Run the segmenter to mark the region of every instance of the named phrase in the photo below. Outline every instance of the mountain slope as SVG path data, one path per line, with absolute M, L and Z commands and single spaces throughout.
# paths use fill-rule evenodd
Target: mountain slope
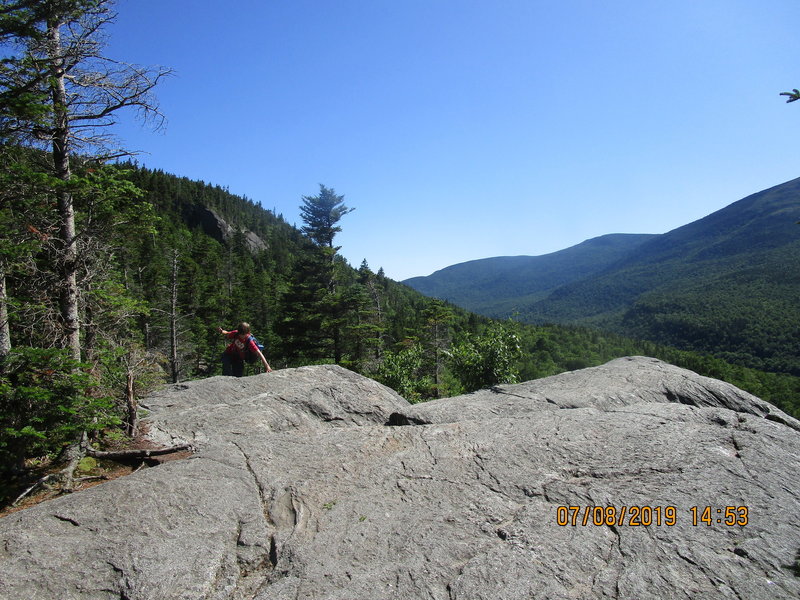
M 562 287 L 521 313 L 525 321 L 570 322 L 595 325 L 621 334 L 645 338 L 687 349 L 710 353 L 756 368 L 797 374 L 800 370 L 797 352 L 800 342 L 800 309 L 797 301 L 800 296 L 800 275 L 796 269 L 800 259 L 800 229 L 796 225 L 800 212 L 800 183 L 799 179 L 750 196 L 704 218 L 645 242 L 629 257 L 607 272 Z
M 152 204 L 158 219 L 154 236 L 139 236 L 128 241 L 120 271 L 137 275 L 128 277 L 126 287 L 135 299 L 151 309 L 140 325 L 148 347 L 166 354 L 171 351 L 169 311 L 180 314 L 182 330 L 175 359 L 180 378 L 212 375 L 220 371 L 219 354 L 224 347 L 215 326 L 231 329 L 242 320 L 254 325 L 254 332 L 269 350 L 269 360 L 274 368 L 335 359 L 337 350 L 349 368 L 366 371 L 377 368 L 376 347 L 392 348 L 410 335 L 421 338 L 427 326 L 425 313 L 435 302 L 413 290 L 369 269 L 365 263 L 357 270 L 336 256 L 337 293 L 343 298 L 324 310 L 336 311 L 336 319 L 327 319 L 327 331 L 317 323 L 320 314 L 319 295 L 312 291 L 304 298 L 303 291 L 323 289 L 313 278 L 318 275 L 319 253 L 305 235 L 282 217 L 245 198 L 229 193 L 225 188 L 129 164 L 125 176 L 144 192 L 143 199 Z M 462 309 L 451 310 L 454 327 L 473 329 L 482 321 Z M 173 310 L 167 291 L 177 277 L 177 302 Z M 177 265 L 168 259 L 178 255 Z
M 800 361 L 797 350 L 800 345 L 800 228 L 796 224 L 800 216 L 800 178 L 744 198 L 702 219 L 644 241 L 614 264 L 548 291 L 546 297 L 534 298 L 524 306 L 517 306 L 520 320 L 534 323 L 548 322 L 592 325 L 624 335 L 644 338 L 686 349 L 711 353 L 731 361 L 761 369 L 800 374 Z M 510 297 L 498 288 L 484 291 L 487 297 L 494 293 L 494 302 L 475 309 L 486 314 L 498 315 L 508 308 Z
M 611 234 L 588 240 L 569 248 L 546 255 L 536 256 L 497 257 L 465 262 L 445 268 L 426 277 L 416 277 L 402 282 L 429 296 L 440 298 L 488 316 L 503 316 L 543 298 L 557 288 L 600 272 L 627 256 L 637 247 L 656 236 L 645 234 Z

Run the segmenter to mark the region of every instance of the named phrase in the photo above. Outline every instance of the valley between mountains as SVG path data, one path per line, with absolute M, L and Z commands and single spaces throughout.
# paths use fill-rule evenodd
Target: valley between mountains
M 766 371 L 800 375 L 800 178 L 748 196 L 699 220 L 663 234 L 611 234 L 591 239 L 572 247 L 548 255 L 487 258 L 454 265 L 427 276 L 408 279 L 404 283 L 429 296 L 443 299 L 483 315 L 500 318 L 511 317 L 524 322 L 591 326 L 614 333 L 716 356 L 730 362 Z

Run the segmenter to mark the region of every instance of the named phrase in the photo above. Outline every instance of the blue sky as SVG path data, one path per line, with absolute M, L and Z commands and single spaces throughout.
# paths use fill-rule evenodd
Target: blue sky
M 299 225 L 301 196 L 317 194 L 320 183 L 335 189 L 355 211 L 344 217 L 336 244 L 355 267 L 364 259 L 396 280 L 423 275 L 452 264 L 492 256 L 546 254 L 606 233 L 663 233 L 704 216 L 750 194 L 800 176 L 800 104 L 788 104 L 777 94 L 800 85 L 800 2 L 792 0 L 392 0 L 118 0 L 118 20 L 109 30 L 108 56 L 132 63 L 172 67 L 176 74 L 160 86 L 157 94 L 169 124 L 158 134 L 124 119 L 116 131 L 129 148 L 145 151 L 138 160 L 147 166 L 230 188 Z

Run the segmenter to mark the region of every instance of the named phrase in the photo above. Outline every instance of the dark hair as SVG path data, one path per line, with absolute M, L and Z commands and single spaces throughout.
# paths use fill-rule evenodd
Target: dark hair
M 250 326 L 249 324 L 245 322 L 240 322 L 237 328 L 237 331 L 239 335 L 245 334 L 249 334 L 250 332 Z

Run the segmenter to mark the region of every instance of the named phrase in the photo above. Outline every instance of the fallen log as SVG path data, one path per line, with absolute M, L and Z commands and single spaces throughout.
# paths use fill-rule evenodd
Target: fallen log
M 103 451 L 92 448 L 88 445 L 85 432 L 80 442 L 67 447 L 62 455 L 68 460 L 67 466 L 58 472 L 45 475 L 24 491 L 13 501 L 12 506 L 17 506 L 21 500 L 40 489 L 53 486 L 58 488 L 59 493 L 69 493 L 74 490 L 75 482 L 92 478 L 75 478 L 74 473 L 80 460 L 85 456 L 90 456 L 94 458 L 112 460 L 121 462 L 138 460 L 142 461 L 141 468 L 149 458 L 184 451 L 194 450 L 190 444 L 179 444 L 169 447 L 149 449 L 135 449 L 112 451 Z M 105 478 L 103 475 L 98 478 Z
M 125 460 L 146 458 L 168 454 L 181 451 L 193 450 L 191 444 L 179 444 L 177 445 L 164 448 L 152 449 L 137 449 L 113 451 L 102 451 L 89 448 L 86 450 L 86 454 L 94 458 L 114 460 Z

